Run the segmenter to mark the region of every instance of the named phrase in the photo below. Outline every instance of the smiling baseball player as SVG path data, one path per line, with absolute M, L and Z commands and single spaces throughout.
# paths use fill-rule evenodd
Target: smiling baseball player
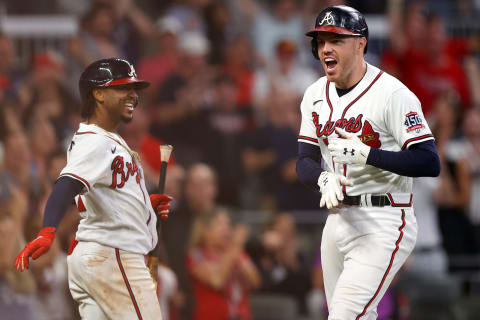
M 362 14 L 355 9 L 345 6 L 333 6 L 325 9 L 317 16 L 314 29 L 305 34 L 311 38 L 313 56 L 320 60 L 326 75 L 315 82 L 306 91 L 301 105 L 302 121 L 299 137 L 299 158 L 297 164 L 297 173 L 301 181 L 322 193 L 320 206 L 326 206 L 330 211 L 323 233 L 321 248 L 325 290 L 329 312 L 329 320 L 377 319 L 376 307 L 395 275 L 414 248 L 417 232 L 417 225 L 412 206 L 412 176 L 439 176 L 440 165 L 432 134 L 423 116 L 420 102 L 413 93 L 394 77 L 365 62 L 364 57 L 368 42 L 368 27 Z
M 79 82 L 80 92 L 83 100 L 82 115 L 86 120 L 79 128 L 72 140 L 67 153 L 67 164 L 61 173 L 46 204 L 43 226 L 36 239 L 27 244 L 15 260 L 16 268 L 21 271 L 29 267 L 29 257 L 36 259 L 48 251 L 55 237 L 55 232 L 74 197 L 82 218 L 79 224 L 76 239 L 71 245 L 67 261 L 69 285 L 72 296 L 79 304 L 80 315 L 84 319 L 162 319 L 154 285 L 145 262 L 145 255 L 155 247 L 157 240 L 155 212 L 162 216 L 168 215 L 171 197 L 163 194 L 153 194 L 149 196 L 146 190 L 143 172 L 137 155 L 116 132 L 118 125 L 131 121 L 138 102 L 137 90 L 146 88 L 150 83 L 137 79 L 133 66 L 127 61 L 120 59 L 103 59 L 95 62 L 88 66 L 82 74 Z

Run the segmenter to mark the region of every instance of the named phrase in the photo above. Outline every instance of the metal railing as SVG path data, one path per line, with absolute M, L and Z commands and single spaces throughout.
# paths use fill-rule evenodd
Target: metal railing
M 44 52 L 49 50 L 65 52 L 69 40 L 78 33 L 79 26 L 77 17 L 66 15 L 47 15 L 43 16 L 0 16 L 0 28 L 1 32 L 7 35 L 14 42 L 16 63 L 22 66 L 26 66 L 30 63 L 32 55 L 39 52 Z

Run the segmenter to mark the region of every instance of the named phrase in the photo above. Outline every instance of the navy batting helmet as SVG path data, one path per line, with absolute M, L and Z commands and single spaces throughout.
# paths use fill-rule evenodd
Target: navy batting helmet
M 130 84 L 134 84 L 137 89 L 142 89 L 147 87 L 151 84 L 149 82 L 138 79 L 134 68 L 127 60 L 116 58 L 109 58 L 96 61 L 87 66 L 81 75 L 79 82 L 79 88 L 83 106 L 81 113 L 82 117 L 87 118 L 93 114 L 95 102 L 91 93 L 94 88 L 98 88 Z
M 312 37 L 311 43 L 312 47 L 312 52 L 315 58 L 319 60 L 318 53 L 318 49 L 317 36 L 319 32 L 327 32 L 345 35 L 363 37 L 367 38 L 367 45 L 365 46 L 364 53 L 367 51 L 368 39 L 368 27 L 362 13 L 355 9 L 348 6 L 330 6 L 320 12 L 316 19 L 314 28 L 306 33 L 306 36 Z

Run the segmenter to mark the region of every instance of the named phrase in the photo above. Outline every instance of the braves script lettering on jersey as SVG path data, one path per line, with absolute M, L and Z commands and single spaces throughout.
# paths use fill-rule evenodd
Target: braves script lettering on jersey
M 400 175 L 369 165 L 351 165 L 335 163 L 328 149 L 328 144 L 338 137 L 334 129 L 338 127 L 358 136 L 362 142 L 371 147 L 392 151 L 400 151 L 416 143 L 433 139 L 433 136 L 423 116 L 419 99 L 399 81 L 368 63 L 366 73 L 354 89 L 341 97 L 337 95 L 335 84 L 322 77 L 307 89 L 301 104 L 302 122 L 298 141 L 318 146 L 322 155 L 324 170 L 342 175 L 352 182 L 354 186 L 343 186 L 343 193 L 349 196 L 361 196 L 361 203 L 357 206 L 349 206 L 341 205 L 331 210 L 324 229 L 321 248 L 325 290 L 330 314 L 328 319 L 377 319 L 376 306 L 388 287 L 394 276 L 403 264 L 415 245 L 417 230 L 416 220 L 411 206 L 412 198 L 412 178 Z M 372 206 L 371 195 L 388 195 L 391 206 Z M 345 152 L 359 152 L 345 148 Z
M 59 176 L 69 176 L 82 182 L 85 186 L 84 193 L 76 197 L 77 206 L 81 208 L 80 213 L 82 219 L 79 224 L 76 239 L 80 241 L 96 242 L 103 245 L 135 253 L 146 254 L 154 248 L 157 242 L 156 219 L 145 185 L 143 173 L 141 166 L 132 154 L 125 141 L 118 135 L 104 130 L 97 126 L 81 123 L 79 129 L 74 136 L 67 155 L 67 164 Z

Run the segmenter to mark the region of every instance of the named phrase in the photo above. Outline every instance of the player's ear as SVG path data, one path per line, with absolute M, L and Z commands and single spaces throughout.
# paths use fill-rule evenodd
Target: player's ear
M 361 50 L 361 52 L 364 52 L 364 49 L 367 43 L 367 41 L 365 37 L 360 37 L 356 38 L 359 40 L 357 42 L 359 50 Z
M 104 100 L 104 90 L 98 89 L 99 88 L 95 88 L 92 90 L 92 94 L 94 98 L 94 99 L 100 102 L 103 102 Z

